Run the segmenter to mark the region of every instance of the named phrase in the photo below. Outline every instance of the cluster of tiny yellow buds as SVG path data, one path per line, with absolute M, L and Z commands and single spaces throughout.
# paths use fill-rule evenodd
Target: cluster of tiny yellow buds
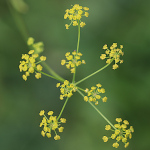
M 34 43 L 34 38 L 30 37 L 29 37 L 27 41 L 27 45 L 31 47 L 33 47 L 31 48 L 35 50 L 35 53 L 39 54 L 39 53 L 43 52 L 44 48 L 43 49 L 44 45 L 43 42 L 40 42 Z
M 95 102 L 95 105 L 98 105 L 98 101 L 97 100 L 101 98 L 100 93 L 105 93 L 105 89 L 100 87 L 102 87 L 102 85 L 98 83 L 97 85 L 96 83 L 96 87 L 94 86 L 91 87 L 91 89 L 90 91 L 87 87 L 85 90 L 85 93 L 87 93 L 87 96 L 84 96 L 84 101 L 85 101 L 88 102 L 86 101 Z M 107 101 L 107 97 L 106 96 L 102 98 L 102 101 L 105 102 Z
M 66 97 L 70 97 L 69 98 L 74 94 L 71 92 L 76 92 L 77 88 L 73 83 L 69 83 L 68 79 L 67 81 L 66 79 L 62 85 L 59 83 L 56 84 L 56 87 L 60 87 L 61 96 L 60 94 L 60 100 L 63 100 L 65 96 Z
M 46 136 L 49 138 L 51 137 L 51 131 L 53 130 L 55 133 L 54 139 L 57 140 L 61 139 L 60 138 L 59 134 L 58 136 L 56 130 L 56 128 L 59 132 L 63 132 L 64 129 L 65 128 L 60 125 L 62 123 L 66 123 L 66 119 L 64 118 L 60 118 L 60 122 L 58 122 L 57 117 L 58 116 L 53 116 L 53 111 L 50 111 L 48 112 L 49 118 L 46 117 L 45 112 L 44 110 L 41 110 L 39 114 L 41 116 L 43 116 L 42 122 L 40 123 L 40 127 L 44 126 L 43 127 L 43 131 L 42 129 L 41 134 L 44 138 L 46 134 Z
M 66 63 L 66 66 L 69 70 L 70 68 L 71 73 L 75 73 L 75 67 L 76 67 L 82 64 L 85 64 L 85 60 L 79 61 L 81 60 L 79 60 L 82 55 L 83 54 L 79 52 L 78 54 L 76 51 L 73 51 L 71 55 L 70 52 L 68 52 L 65 54 L 67 61 L 65 60 L 61 60 L 61 65 L 65 65 Z
M 105 49 L 105 54 L 101 54 L 100 59 L 104 60 L 106 58 L 107 59 L 106 62 L 108 64 L 110 64 L 113 58 L 115 61 L 115 65 L 114 63 L 113 68 L 114 70 L 118 68 L 119 67 L 117 63 L 119 63 L 117 62 L 123 63 L 123 60 L 120 60 L 120 55 L 122 55 L 123 57 L 124 53 L 122 50 L 123 46 L 124 45 L 120 45 L 120 48 L 117 48 L 117 43 L 113 43 L 112 47 L 111 45 L 109 50 L 106 44 L 103 46 L 104 51 Z
M 121 125 L 122 119 L 120 118 L 116 118 L 117 124 L 114 124 L 114 130 L 113 128 L 112 130 L 110 125 L 106 125 L 105 128 L 105 130 L 110 130 L 114 132 L 111 136 L 112 137 L 103 136 L 103 138 L 102 138 L 104 142 L 107 142 L 109 138 L 113 139 L 117 139 L 116 140 L 115 144 L 114 142 L 112 146 L 116 148 L 120 147 L 119 146 L 119 142 L 122 141 L 125 145 L 124 144 L 125 149 L 127 146 L 128 148 L 129 142 L 127 142 L 128 137 L 130 139 L 132 138 L 132 134 L 134 131 L 133 127 L 131 125 L 129 129 L 127 129 L 127 125 L 129 125 L 129 122 L 126 120 L 125 119 Z
M 20 72 L 24 71 L 26 73 L 24 74 L 23 74 L 22 78 L 26 81 L 28 76 L 30 76 L 30 73 L 34 73 L 36 69 L 38 71 L 42 71 L 42 69 L 43 67 L 39 64 L 41 61 L 45 61 L 46 59 L 46 57 L 45 56 L 41 56 L 40 59 L 40 61 L 38 62 L 36 62 L 36 58 L 40 57 L 39 56 L 39 55 L 34 53 L 34 50 L 31 50 L 27 53 L 29 54 L 22 54 L 22 57 L 20 57 L 24 60 L 20 61 L 20 65 L 19 66 Z M 37 72 L 36 72 L 35 76 L 37 79 L 41 78 L 41 73 Z
M 75 4 L 71 9 L 67 9 L 65 12 L 67 13 L 64 15 L 64 19 L 68 19 L 67 18 L 72 22 L 69 24 L 65 24 L 66 29 L 69 29 L 70 24 L 71 25 L 76 26 L 80 25 L 80 27 L 84 27 L 86 25 L 84 21 L 83 23 L 81 20 L 82 16 L 88 17 L 89 15 L 89 13 L 85 11 L 87 11 L 90 9 L 87 7 L 83 7 L 78 5 L 80 4 Z

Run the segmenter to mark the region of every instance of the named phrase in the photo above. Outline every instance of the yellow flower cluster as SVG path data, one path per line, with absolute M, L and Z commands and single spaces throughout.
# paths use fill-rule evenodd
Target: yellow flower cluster
M 124 53 L 125 52 L 122 52 L 123 45 L 120 45 L 120 48 L 117 48 L 117 43 L 113 43 L 112 47 L 111 45 L 109 50 L 106 44 L 103 46 L 104 51 L 105 49 L 105 54 L 101 54 L 100 59 L 105 60 L 103 59 L 107 58 L 106 63 L 110 64 L 113 58 L 115 61 L 115 65 L 114 63 L 113 68 L 114 70 L 118 68 L 119 67 L 117 63 L 119 63 L 117 62 L 123 63 L 123 60 L 120 60 L 120 55 L 122 55 L 123 57 Z
M 100 93 L 105 93 L 105 89 L 100 87 L 102 87 L 102 85 L 98 83 L 97 85 L 96 83 L 96 87 L 94 86 L 91 87 L 91 89 L 90 91 L 87 87 L 85 90 L 85 92 L 89 95 L 85 96 L 84 97 L 84 102 L 85 100 L 87 103 L 88 99 L 91 103 L 92 101 L 95 102 L 95 105 L 98 105 L 98 101 L 97 100 L 101 98 Z M 105 102 L 107 101 L 107 97 L 106 96 L 102 98 L 102 101 Z
M 58 116 L 53 116 L 53 111 L 49 111 L 48 114 L 50 116 L 48 119 L 45 115 L 45 111 L 43 110 L 41 110 L 39 114 L 41 116 L 43 116 L 42 122 L 40 123 L 40 127 L 44 126 L 43 127 L 43 131 L 42 129 L 41 134 L 44 138 L 45 136 L 46 135 L 49 139 L 51 136 L 51 131 L 53 130 L 55 133 L 54 139 L 57 140 L 61 139 L 59 138 L 61 137 L 57 134 L 56 130 L 57 128 L 59 132 L 63 132 L 64 127 L 60 126 L 60 123 L 66 123 L 66 119 L 64 118 L 60 118 L 60 122 L 58 122 L 57 117 Z
M 43 42 L 40 42 L 34 43 L 34 38 L 30 37 L 29 37 L 27 41 L 27 45 L 31 47 L 30 48 L 34 49 L 36 51 L 34 52 L 38 54 L 42 52 L 43 52 L 44 48 L 43 49 L 44 45 Z
M 74 86 L 74 84 L 68 82 L 70 81 L 66 80 L 65 79 L 64 84 L 60 85 L 60 83 L 58 83 L 57 82 L 56 87 L 62 87 L 60 89 L 61 95 L 60 96 L 60 100 L 63 100 L 65 96 L 66 97 L 70 97 L 69 98 L 74 94 L 71 92 L 76 92 L 77 88 L 77 87 Z
M 65 54 L 66 58 L 68 61 L 64 60 L 61 60 L 61 65 L 65 65 L 66 63 L 66 66 L 69 70 L 70 68 L 71 73 L 75 73 L 75 67 L 81 65 L 81 64 L 85 64 L 85 60 L 79 61 L 81 60 L 79 60 L 82 55 L 83 54 L 79 52 L 78 54 L 76 51 L 73 51 L 71 55 L 70 52 L 68 52 Z
M 128 148 L 129 142 L 127 142 L 128 137 L 130 139 L 132 138 L 132 134 L 130 134 L 134 132 L 134 130 L 132 126 L 131 125 L 129 129 L 127 129 L 127 125 L 129 125 L 129 122 L 126 120 L 125 119 L 121 125 L 122 119 L 120 118 L 116 118 L 117 124 L 114 124 L 115 130 L 111 129 L 111 126 L 110 125 L 106 125 L 105 128 L 105 130 L 110 130 L 114 132 L 111 136 L 111 137 L 108 138 L 107 136 L 103 136 L 103 138 L 102 138 L 104 142 L 107 142 L 109 138 L 113 139 L 117 139 L 116 140 L 115 144 L 114 142 L 112 146 L 116 148 L 120 147 L 119 146 L 119 143 L 117 142 L 122 141 L 125 145 L 124 144 L 125 149 L 127 146 Z
M 29 54 L 22 54 L 22 59 L 24 60 L 20 61 L 20 65 L 19 66 L 20 72 L 24 71 L 26 73 L 21 77 L 26 81 L 28 76 L 30 76 L 30 73 L 34 73 L 36 69 L 38 71 L 42 71 L 42 69 L 43 67 L 39 64 L 41 61 L 45 61 L 46 59 L 46 57 L 45 56 L 41 56 L 40 59 L 40 61 L 38 62 L 36 62 L 36 58 L 40 57 L 39 56 L 39 55 L 34 53 L 34 50 L 31 50 L 27 53 Z M 35 76 L 37 79 L 41 78 L 41 73 L 36 72 Z
M 83 23 L 81 20 L 82 16 L 88 17 L 89 15 L 89 13 L 85 11 L 87 11 L 90 9 L 87 7 L 83 7 L 78 5 L 80 4 L 75 4 L 71 9 L 67 9 L 65 12 L 67 13 L 64 15 L 64 19 L 68 19 L 67 18 L 72 22 L 69 24 L 65 24 L 66 29 L 69 29 L 69 26 L 73 24 L 73 26 L 77 26 L 80 25 L 80 27 L 84 27 L 86 25 L 84 21 Z

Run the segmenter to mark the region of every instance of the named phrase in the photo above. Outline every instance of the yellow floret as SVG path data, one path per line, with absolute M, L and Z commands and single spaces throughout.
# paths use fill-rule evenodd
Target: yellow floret
M 107 136 L 103 136 L 103 138 L 102 138 L 104 142 L 107 142 L 108 141 L 108 137 Z
M 64 15 L 64 19 L 68 19 L 66 18 L 70 15 L 66 14 Z
M 106 54 L 101 54 L 100 59 L 104 60 L 106 58 Z
M 77 26 L 78 24 L 78 22 L 77 21 L 73 21 L 73 26 Z
M 27 46 L 28 44 L 29 46 L 33 44 L 34 43 L 34 39 L 31 37 L 29 37 L 27 42 Z
M 31 73 L 34 73 L 34 68 L 32 67 L 30 67 L 28 71 Z
M 69 25 L 67 24 L 65 24 L 66 29 L 69 29 Z
M 111 126 L 110 125 L 106 125 L 105 128 L 105 130 L 110 130 L 111 128 Z
M 120 132 L 120 130 L 115 130 L 115 134 L 118 135 Z
M 39 63 L 37 66 L 37 70 L 40 71 L 42 71 L 42 67 L 43 68 Z
M 120 145 L 116 142 L 115 144 L 114 142 L 112 146 L 116 148 L 120 147 L 118 146 Z
M 59 132 L 63 132 L 64 127 L 60 127 L 59 129 L 58 127 Z
M 60 83 L 58 83 L 57 82 L 56 87 L 60 87 Z
M 122 138 L 122 142 L 125 143 L 127 140 L 127 138 Z
M 49 139 L 51 136 L 51 134 L 50 133 L 46 133 L 46 135 Z
M 67 81 L 66 79 L 64 82 L 64 85 L 68 85 L 69 83 L 68 79 Z
M 81 22 L 80 25 L 80 27 L 84 27 L 86 25 L 85 22 Z
M 89 13 L 87 12 L 86 11 L 84 15 L 87 17 L 89 16 Z
M 61 118 L 60 120 L 62 123 L 66 123 L 66 119 L 65 118 Z
M 45 137 L 45 133 L 42 129 L 41 134 L 44 138 Z
M 116 118 L 117 123 L 118 122 L 122 122 L 122 119 L 120 118 Z
M 115 124 L 114 126 L 117 128 L 121 128 L 120 124 Z
M 105 93 L 105 89 L 103 88 L 99 89 L 101 90 L 101 93 Z
M 127 148 L 129 146 L 129 142 L 127 142 L 124 147 Z
M 75 73 L 75 68 L 73 68 L 69 71 L 71 71 L 71 73 Z
M 115 139 L 118 141 L 119 141 L 123 138 L 120 136 L 119 136 Z
M 111 59 L 107 59 L 106 63 L 110 64 L 111 63 Z
M 45 56 L 41 56 L 40 59 L 41 61 L 45 61 L 46 59 L 46 57 Z
M 56 140 L 60 140 L 60 137 L 61 136 L 57 135 L 53 138 Z
M 105 102 L 107 101 L 107 97 L 106 96 L 102 98 L 102 101 Z
M 41 73 L 36 73 L 35 76 L 37 79 L 41 78 Z
M 117 138 L 116 137 L 116 134 L 112 134 L 111 137 L 113 139 Z
M 119 66 L 116 64 L 114 64 L 113 67 L 114 70 L 118 68 Z
M 33 54 L 34 52 L 34 50 L 31 50 L 27 53 L 29 54 Z
M 107 45 L 105 44 L 103 47 L 103 49 L 108 49 Z
M 61 65 L 64 65 L 66 62 L 66 60 L 61 60 Z
M 86 95 L 84 98 L 84 101 L 88 102 L 86 101 L 88 101 L 88 97 Z
M 53 115 L 54 112 L 53 111 L 49 111 L 48 114 L 49 115 Z
M 87 7 L 83 7 L 84 10 L 87 11 L 90 9 Z
M 126 120 L 124 120 L 123 123 L 127 125 L 129 125 L 129 122 Z
M 44 110 L 41 110 L 39 114 L 41 116 L 43 116 L 45 112 Z
M 37 54 L 33 54 L 32 57 L 36 58 L 40 55 Z
M 26 81 L 27 80 L 27 76 L 25 75 L 23 75 L 22 78 Z

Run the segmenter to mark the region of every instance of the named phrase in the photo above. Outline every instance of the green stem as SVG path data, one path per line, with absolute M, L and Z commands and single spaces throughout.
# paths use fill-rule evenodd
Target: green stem
M 48 66 L 45 62 L 41 62 L 41 63 L 49 73 L 58 79 L 62 82 L 64 82 L 65 79 L 64 79 L 60 76 Z
M 58 121 L 62 114 L 66 105 L 68 101 L 69 97 L 67 97 L 65 103 L 64 104 L 58 117 L 57 120 Z
M 44 117 L 46 118 L 47 121 L 48 119 L 44 113 Z
M 85 90 L 79 87 L 77 87 L 78 89 L 84 92 L 85 92 Z
M 80 37 L 80 24 L 78 19 L 78 36 L 77 49 L 77 54 L 79 50 Z
M 116 129 L 112 123 L 98 110 L 94 104 L 89 101 L 88 102 L 101 116 L 102 116 L 105 121 L 109 123 L 112 127 L 112 128 Z M 79 95 L 83 96 L 83 99 L 85 95 L 79 90 L 76 90 L 81 94 Z
M 77 54 L 79 50 L 80 37 L 80 24 L 78 19 L 78 35 L 77 48 Z M 73 74 L 73 78 L 72 82 L 74 83 L 75 81 L 76 69 L 76 65 L 75 68 L 75 73 Z
M 75 79 L 76 69 L 76 65 L 75 67 L 75 73 L 73 75 L 72 83 L 75 83 Z
M 23 19 L 20 13 L 17 12 L 13 7 L 8 0 L 7 1 L 7 2 L 10 12 L 11 13 L 13 18 L 15 22 L 17 27 L 19 28 L 17 29 L 21 32 L 20 33 L 22 36 L 26 44 L 27 38 L 28 40 L 29 34 L 27 28 Z
M 112 127 L 112 128 L 116 129 L 112 123 L 99 111 L 94 104 L 89 101 L 88 102 L 100 115 L 104 118 L 102 119 L 106 119 L 104 120 L 109 123 Z
M 64 82 L 60 79 L 50 75 L 38 70 L 35 68 L 34 68 L 36 71 L 44 75 L 54 79 L 59 81 L 62 82 Z
M 89 78 L 98 73 L 110 65 L 114 59 L 115 58 L 112 58 L 110 63 L 101 68 L 93 73 L 84 78 L 74 84 L 76 85 L 80 83 Z

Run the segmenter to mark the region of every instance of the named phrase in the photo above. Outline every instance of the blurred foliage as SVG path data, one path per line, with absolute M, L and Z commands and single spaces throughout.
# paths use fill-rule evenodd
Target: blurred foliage
M 96 0 L 92 1 L 88 0 L 84 1 L 62 0 L 48 0 L 38 1 L 24 0 L 30 10 L 25 14 L 19 14 L 16 19 L 8 7 L 6 0 L 1 0 L 0 3 L 0 121 L 0 144 L 2 150 L 39 150 L 43 149 L 64 150 L 89 150 L 93 149 L 95 150 L 104 149 L 113 150 L 113 140 L 105 144 L 102 140 L 103 135 L 108 135 L 108 132 L 103 129 L 106 123 L 89 104 L 84 102 L 80 95 L 76 93 L 69 101 L 63 115 L 67 120 L 64 131 L 61 135 L 61 141 L 56 141 L 53 139 L 43 138 L 40 134 L 40 130 L 39 125 L 41 118 L 38 114 L 41 109 L 48 111 L 53 110 L 56 116 L 58 115 L 64 102 L 59 100 L 59 90 L 55 86 L 57 81 L 43 76 L 39 81 L 32 76 L 25 82 L 22 78 L 18 68 L 19 62 L 21 58 L 21 54 L 29 52 L 25 41 L 28 36 L 33 36 L 37 41 L 43 41 L 45 45 L 45 50 L 42 55 L 47 56 L 47 63 L 59 74 L 64 78 L 69 79 L 73 78 L 65 67 L 60 65 L 60 62 L 66 52 L 76 49 L 77 37 L 77 28 L 71 26 L 69 30 L 65 29 L 66 20 L 63 19 L 64 11 L 72 4 L 79 3 L 80 5 L 89 7 L 89 17 L 84 19 L 87 25 L 81 30 L 81 35 L 80 50 L 83 54 L 82 58 L 86 60 L 86 64 L 78 68 L 77 73 L 77 80 L 81 79 L 103 66 L 105 62 L 99 59 L 100 54 L 103 53 L 102 46 L 106 44 L 110 45 L 114 42 L 124 45 L 124 63 L 120 65 L 118 70 L 113 71 L 110 65 L 107 69 L 79 85 L 84 88 L 89 87 L 97 83 L 101 83 L 106 90 L 106 96 L 109 98 L 107 103 L 100 103 L 98 107 L 112 123 L 115 123 L 115 117 L 121 117 L 129 121 L 131 125 L 135 128 L 135 132 L 127 150 L 134 150 L 149 149 L 150 146 L 149 141 L 150 127 L 149 129 L 150 101 L 150 52 L 149 48 L 150 34 L 150 10 L 149 12 L 150 0 L 143 1 L 139 0 Z M 124 149 L 122 144 L 117 150 Z

